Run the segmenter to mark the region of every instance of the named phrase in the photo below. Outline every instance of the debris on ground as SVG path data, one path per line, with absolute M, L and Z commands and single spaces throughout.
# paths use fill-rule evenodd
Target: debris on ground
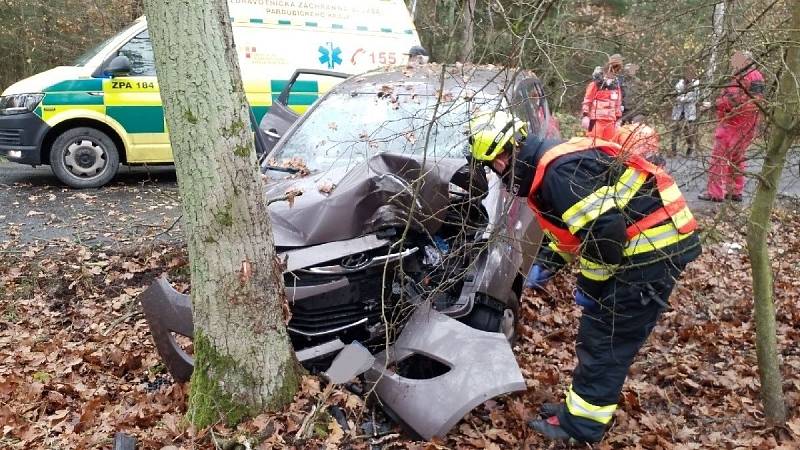
M 403 428 L 385 419 L 381 410 L 359 394 L 367 391 L 362 384 L 327 385 L 320 377 L 307 375 L 293 403 L 277 413 L 263 414 L 232 429 L 221 425 L 198 431 L 184 420 L 189 385 L 174 383 L 158 357 L 136 297 L 163 273 L 182 292 L 188 291 L 188 258 L 181 242 L 155 240 L 156 231 L 138 237 L 135 228 L 114 229 L 112 223 L 100 222 L 92 232 L 109 240 L 85 242 L 62 239 L 30 240 L 17 231 L 0 243 L 0 421 L 3 425 L 0 447 L 12 449 L 47 448 L 112 448 L 116 432 L 136 438 L 138 449 L 215 448 L 215 442 L 246 442 L 254 449 L 314 448 L 493 448 L 544 448 L 545 444 L 524 425 L 544 402 L 560 401 L 574 363 L 574 342 L 579 313 L 571 298 L 570 276 L 556 278 L 548 296 L 525 297 L 515 355 L 525 378 L 528 391 L 487 401 L 466 415 L 444 439 L 426 443 L 412 440 Z M 795 344 L 800 340 L 800 282 L 795 278 L 800 262 L 800 242 L 793 238 L 800 225 L 799 212 L 783 210 L 776 213 L 770 248 L 774 258 L 778 335 L 787 405 L 791 415 L 785 428 L 766 429 L 758 394 L 759 386 L 752 320 L 752 294 L 746 250 L 731 252 L 724 242 L 742 242 L 743 223 L 718 224 L 706 243 L 704 255 L 690 266 L 671 300 L 672 310 L 665 314 L 631 371 L 613 427 L 597 449 L 630 448 L 796 448 L 800 443 L 800 352 Z

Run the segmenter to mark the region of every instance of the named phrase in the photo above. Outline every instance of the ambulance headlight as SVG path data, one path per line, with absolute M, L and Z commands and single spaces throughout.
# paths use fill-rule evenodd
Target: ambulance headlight
M 44 97 L 44 94 L 38 93 L 32 94 L 17 94 L 4 96 L 0 97 L 0 115 L 8 115 L 21 114 L 31 112 L 39 105 Z

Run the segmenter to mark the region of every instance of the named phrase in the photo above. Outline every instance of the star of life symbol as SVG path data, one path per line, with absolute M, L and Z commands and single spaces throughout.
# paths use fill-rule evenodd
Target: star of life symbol
M 336 65 L 341 65 L 343 61 L 341 57 L 342 51 L 340 47 L 334 47 L 334 44 L 331 42 L 327 42 L 324 46 L 320 46 L 318 50 L 320 54 L 319 60 L 321 64 L 327 64 L 328 69 L 334 69 Z

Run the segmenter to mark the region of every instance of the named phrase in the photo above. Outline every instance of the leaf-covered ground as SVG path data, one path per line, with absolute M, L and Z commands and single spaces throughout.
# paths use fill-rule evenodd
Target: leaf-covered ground
M 141 449 L 222 448 L 236 441 L 252 448 L 388 448 L 547 448 L 525 425 L 542 402 L 558 400 L 569 380 L 574 361 L 573 345 L 579 311 L 571 302 L 570 276 L 557 280 L 549 297 L 526 297 L 521 337 L 515 349 L 529 387 L 526 393 L 489 401 L 468 415 L 445 440 L 432 443 L 413 442 L 397 428 L 370 427 L 374 413 L 357 394 L 328 387 L 316 377 L 307 376 L 294 403 L 279 413 L 262 415 L 232 431 L 221 426 L 206 430 L 193 430 L 183 420 L 188 386 L 172 384 L 156 354 L 136 297 L 156 277 L 165 272 L 181 288 L 187 288 L 188 261 L 180 244 L 158 242 L 151 237 L 134 239 L 127 247 L 99 244 L 89 247 L 65 240 L 37 241 L 22 246 L 14 237 L 0 245 L 0 447 L 16 449 L 45 448 L 110 448 L 114 432 L 121 431 L 137 437 Z M 796 448 L 800 443 L 800 352 L 796 344 L 800 335 L 800 238 L 800 212 L 785 209 L 775 216 L 775 227 L 771 235 L 771 250 L 777 276 L 775 281 L 786 400 L 791 418 L 786 428 L 766 429 L 759 400 L 749 268 L 742 234 L 742 214 L 733 211 L 721 218 L 704 218 L 707 238 L 704 255 L 690 267 L 672 299 L 673 310 L 666 314 L 631 371 L 613 427 L 598 448 L 727 448 Z M 344 429 L 329 413 L 328 405 L 338 405 L 348 419 Z

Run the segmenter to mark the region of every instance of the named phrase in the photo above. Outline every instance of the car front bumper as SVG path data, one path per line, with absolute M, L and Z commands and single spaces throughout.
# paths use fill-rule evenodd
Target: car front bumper
M 0 114 L 0 154 L 10 161 L 22 164 L 35 165 L 42 164 L 41 157 L 41 145 L 50 127 L 37 114 L 31 113 L 4 116 Z

